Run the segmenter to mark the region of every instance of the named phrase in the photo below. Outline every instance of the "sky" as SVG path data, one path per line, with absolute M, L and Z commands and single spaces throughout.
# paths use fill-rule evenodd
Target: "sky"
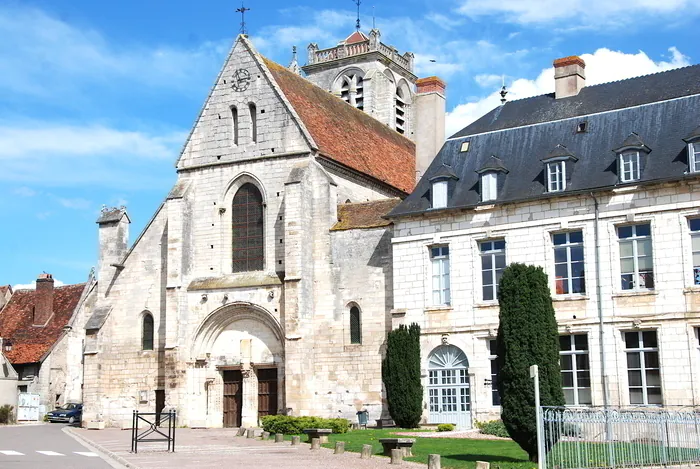
M 0 283 L 25 288 L 42 272 L 52 273 L 59 284 L 83 283 L 97 260 L 97 218 L 102 206 L 126 206 L 131 220 L 131 241 L 135 240 L 177 179 L 174 165 L 186 137 L 239 30 L 238 0 L 121 0 L 117 2 L 86 0 L 0 0 L 0 269 Z M 700 44 L 697 40 L 700 0 L 381 0 L 362 0 L 361 26 L 368 33 L 374 19 L 385 43 L 415 54 L 417 76 L 439 75 L 447 82 L 447 131 L 449 136 L 499 104 L 498 92 L 504 80 L 512 100 L 554 91 L 552 60 L 578 54 L 586 61 L 587 86 L 700 63 Z M 297 45 L 302 59 L 310 41 L 329 48 L 355 30 L 356 7 L 353 0 L 302 0 L 294 3 L 271 0 L 246 0 L 248 33 L 256 49 L 282 65 L 290 62 L 292 46 Z

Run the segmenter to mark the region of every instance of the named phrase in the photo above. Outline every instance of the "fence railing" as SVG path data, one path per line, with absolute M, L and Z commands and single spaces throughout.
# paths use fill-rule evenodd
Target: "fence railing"
M 168 412 L 148 413 L 144 413 L 134 410 L 132 424 L 132 441 L 131 452 L 138 453 L 138 442 L 168 442 L 167 450 L 175 452 L 176 411 L 172 410 Z M 145 423 L 144 428 L 139 428 L 139 423 Z M 167 427 L 167 434 L 165 433 Z
M 694 411 L 681 411 L 662 409 L 577 409 L 544 407 L 542 414 L 544 469 L 612 468 L 643 467 L 700 464 L 700 415 Z

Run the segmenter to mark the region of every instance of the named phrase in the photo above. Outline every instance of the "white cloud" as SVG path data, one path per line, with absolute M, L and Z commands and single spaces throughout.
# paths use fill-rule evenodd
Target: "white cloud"
M 639 21 L 645 18 L 659 22 L 659 16 L 663 16 L 696 14 L 696 8 L 699 4 L 698 0 L 619 0 L 615 1 L 605 0 L 502 0 L 495 2 L 491 0 L 462 0 L 459 12 L 472 18 L 485 17 L 492 17 L 508 22 L 523 24 L 539 24 L 567 20 L 573 25 L 585 25 L 596 28 L 603 28 L 613 24 L 617 25 Z
M 94 205 L 91 201 L 81 198 L 65 198 L 57 197 L 56 199 L 59 204 L 64 207 L 67 208 L 79 210 L 85 210 L 90 208 Z
M 487 88 L 493 88 L 497 86 L 502 84 L 503 77 L 498 75 L 492 74 L 479 74 L 474 77 L 474 79 L 480 87 Z
M 635 54 L 628 54 L 603 48 L 599 49 L 592 54 L 585 54 L 581 56 L 586 63 L 587 86 L 654 73 L 689 65 L 689 58 L 681 53 L 676 47 L 670 47 L 670 60 L 655 61 L 642 51 Z M 446 131 L 448 136 L 453 134 L 485 114 L 500 104 L 500 95 L 495 90 L 492 94 L 470 102 L 457 105 L 446 117 Z M 538 77 L 533 80 L 521 78 L 513 80 L 508 86 L 508 93 L 507 97 L 509 101 L 554 92 L 554 68 L 550 67 L 541 71 Z
M 32 290 L 36 289 L 36 281 L 32 281 L 31 283 L 23 284 L 17 284 L 12 287 L 13 291 L 22 290 Z M 64 282 L 60 281 L 61 280 L 54 279 L 54 287 L 59 287 L 65 285 Z
M 21 187 L 20 187 L 13 190 L 13 194 L 17 195 L 21 197 L 33 197 L 38 194 L 37 191 L 25 186 Z

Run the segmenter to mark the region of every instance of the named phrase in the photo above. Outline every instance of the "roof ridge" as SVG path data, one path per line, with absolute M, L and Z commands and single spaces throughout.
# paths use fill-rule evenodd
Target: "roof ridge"
M 381 202 L 385 202 L 397 200 L 401 200 L 400 199 L 399 197 L 388 197 L 390 198 L 378 199 L 369 201 L 357 202 L 348 202 L 340 203 L 339 205 L 345 206 L 354 205 L 365 205 L 377 203 Z

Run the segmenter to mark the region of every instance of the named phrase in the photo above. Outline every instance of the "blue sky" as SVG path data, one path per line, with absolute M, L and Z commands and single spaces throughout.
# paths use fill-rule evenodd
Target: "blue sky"
M 0 284 L 28 284 L 43 270 L 65 283 L 83 282 L 97 259 L 97 216 L 102 205 L 127 205 L 131 220 L 131 240 L 136 238 L 175 181 L 174 161 L 239 28 L 238 2 L 219 0 L 122 0 L 115 2 L 76 0 L 1 0 L 0 5 L 0 221 Z M 700 62 L 700 44 L 697 39 L 700 0 L 517 0 L 363 1 L 362 22 L 365 32 L 371 27 L 373 6 L 383 42 L 415 53 L 418 76 L 440 75 L 448 82 L 448 131 L 456 131 L 498 104 L 497 92 L 504 76 L 512 99 L 553 91 L 552 59 L 579 54 L 586 60 L 588 85 L 615 80 Z M 251 39 L 262 54 L 287 65 L 293 44 L 299 47 L 302 59 L 309 41 L 328 48 L 354 30 L 355 10 L 352 0 L 283 2 L 276 0 L 249 0 L 248 27 Z

